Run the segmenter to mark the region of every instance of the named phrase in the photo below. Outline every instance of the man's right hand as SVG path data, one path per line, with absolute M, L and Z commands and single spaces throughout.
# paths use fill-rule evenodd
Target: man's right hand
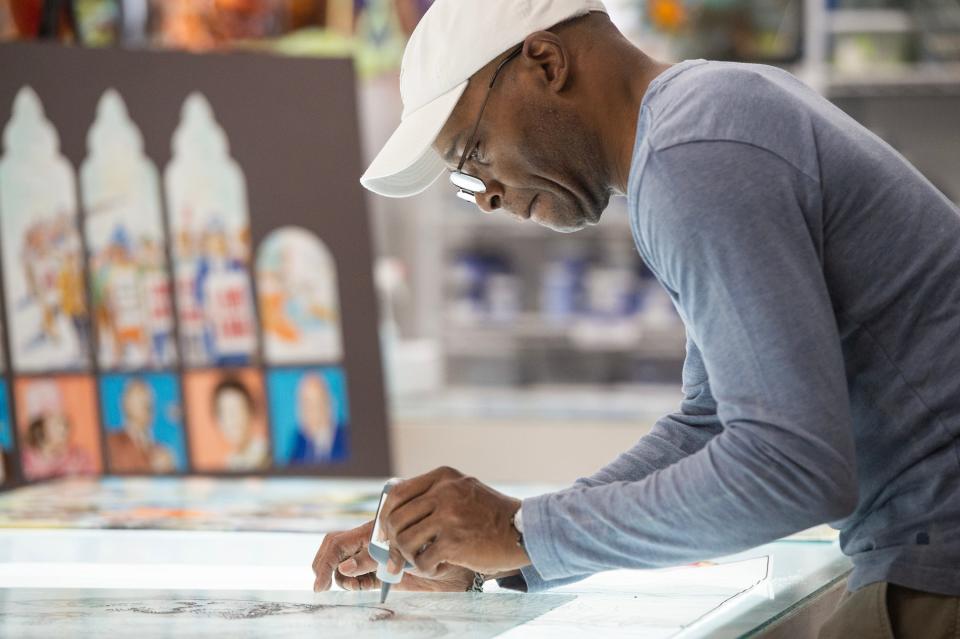
M 326 534 L 313 562 L 313 570 L 315 575 L 314 592 L 328 591 L 334 579 L 341 588 L 352 591 L 369 590 L 378 590 L 382 584 L 376 576 L 377 564 L 366 550 L 372 534 L 374 522 L 371 521 L 353 530 Z M 465 592 L 473 585 L 475 573 L 468 569 L 449 564 L 442 564 L 434 579 L 417 576 L 413 570 L 405 572 L 402 581 L 393 587 L 399 590 Z

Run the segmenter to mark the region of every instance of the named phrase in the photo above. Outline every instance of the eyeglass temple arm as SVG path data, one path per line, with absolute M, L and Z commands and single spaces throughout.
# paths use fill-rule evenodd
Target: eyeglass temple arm
M 498 76 L 506 64 L 522 53 L 525 44 L 521 44 L 506 58 L 497 67 L 488 87 L 488 90 L 482 103 L 475 126 L 467 140 L 467 142 L 456 171 L 460 172 L 468 156 L 482 120 L 482 116 L 494 85 Z

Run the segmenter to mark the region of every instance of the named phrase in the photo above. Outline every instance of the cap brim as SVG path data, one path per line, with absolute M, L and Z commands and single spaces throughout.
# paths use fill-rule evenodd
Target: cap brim
M 419 194 L 428 188 L 446 169 L 444 161 L 433 148 L 433 143 L 447 121 L 467 86 L 466 81 L 405 117 L 361 179 L 361 184 L 369 190 L 383 196 L 399 198 Z

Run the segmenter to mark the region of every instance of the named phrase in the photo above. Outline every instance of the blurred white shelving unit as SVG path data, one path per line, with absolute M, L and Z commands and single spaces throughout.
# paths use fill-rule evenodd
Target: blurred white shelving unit
M 828 9 L 825 0 L 804 0 L 804 54 L 801 63 L 793 71 L 806 82 L 829 98 L 919 95 L 937 95 L 960 96 L 960 61 L 929 62 L 871 65 L 849 70 L 837 70 L 832 63 L 835 52 L 834 47 L 837 37 L 878 36 L 907 37 L 921 28 L 914 14 L 903 8 L 850 8 Z M 960 16 L 955 16 L 955 28 L 960 31 Z

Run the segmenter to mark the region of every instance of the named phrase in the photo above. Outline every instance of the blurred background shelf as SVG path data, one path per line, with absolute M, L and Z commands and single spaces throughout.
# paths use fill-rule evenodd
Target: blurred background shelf
M 840 71 L 831 73 L 827 81 L 827 93 L 831 98 L 846 97 L 873 97 L 940 96 L 953 97 L 960 96 L 960 62 L 939 62 L 935 63 L 919 63 L 861 73 Z
M 914 17 L 909 12 L 903 9 L 887 8 L 865 8 L 851 9 L 838 9 L 830 11 L 829 30 L 833 33 L 900 33 L 912 31 L 915 27 Z

